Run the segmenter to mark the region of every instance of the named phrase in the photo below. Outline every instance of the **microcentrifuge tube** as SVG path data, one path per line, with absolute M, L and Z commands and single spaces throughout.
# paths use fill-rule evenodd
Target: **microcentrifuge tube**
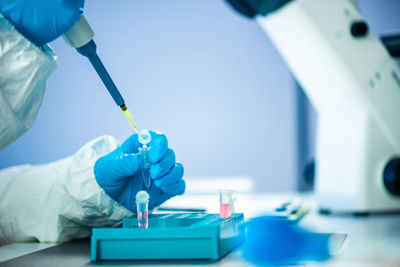
M 138 227 L 141 228 L 148 228 L 148 205 L 150 196 L 149 195 L 146 191 L 139 191 L 136 196 L 137 211 Z
M 151 141 L 151 136 L 148 130 L 146 129 L 142 129 L 140 135 L 138 136 L 142 138 L 139 138 L 139 142 L 142 144 L 142 148 L 138 148 L 140 156 L 141 173 L 143 178 L 144 183 L 146 187 L 146 188 L 150 187 L 151 179 L 150 174 L 150 170 L 151 164 L 149 158 L 149 153 L 150 149 L 151 148 L 146 145 Z
M 227 218 L 231 217 L 232 213 L 232 208 L 233 202 L 232 195 L 234 191 L 232 190 L 221 190 L 219 191 L 220 199 L 220 218 Z

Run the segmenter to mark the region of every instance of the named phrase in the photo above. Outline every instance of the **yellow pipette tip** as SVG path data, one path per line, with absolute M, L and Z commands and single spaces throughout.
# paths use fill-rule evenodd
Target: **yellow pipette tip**
M 143 141 L 143 139 L 141 135 L 140 131 L 137 125 L 134 120 L 132 115 L 126 105 L 125 104 L 119 107 L 121 108 L 121 109 L 127 119 L 131 124 L 138 135 L 140 140 Z

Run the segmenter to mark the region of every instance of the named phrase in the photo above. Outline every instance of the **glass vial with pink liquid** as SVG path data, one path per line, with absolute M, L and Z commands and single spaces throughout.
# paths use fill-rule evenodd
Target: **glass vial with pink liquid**
M 221 190 L 219 191 L 220 201 L 220 218 L 228 218 L 232 216 L 233 208 L 233 200 L 232 195 L 234 191 L 232 190 Z
M 145 191 L 139 191 L 136 196 L 137 211 L 138 227 L 141 228 L 148 228 L 148 212 L 149 194 Z

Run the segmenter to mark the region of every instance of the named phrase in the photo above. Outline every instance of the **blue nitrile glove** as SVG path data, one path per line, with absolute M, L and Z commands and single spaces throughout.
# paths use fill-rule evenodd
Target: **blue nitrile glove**
M 15 26 L 17 30 L 29 40 L 38 46 L 40 46 L 54 40 L 69 30 L 79 19 L 83 12 L 84 0 L 0 0 L 0 12 L 10 20 Z
M 331 255 L 330 246 L 330 240 L 331 234 L 315 233 L 308 230 L 288 220 L 265 216 L 252 219 L 246 223 L 246 235 L 245 242 L 243 246 L 243 256 L 249 261 L 256 265 L 263 266 L 278 266 L 297 265 L 309 261 L 323 261 L 329 259 Z
M 149 193 L 150 197 L 149 208 L 154 208 L 173 196 L 183 194 L 185 190 L 185 183 L 183 179 L 182 180 L 184 171 L 182 163 L 175 163 L 175 155 L 172 149 L 168 148 L 168 143 L 165 135 L 157 132 L 150 131 L 151 137 L 151 141 L 148 146 L 151 148 L 149 152 L 149 158 L 152 165 L 150 169 L 151 185 L 148 189 L 145 187 L 141 172 L 139 159 L 138 148 L 142 146 L 139 142 L 137 134 L 131 135 L 123 144 L 107 155 L 97 160 L 94 169 L 95 176 L 98 183 L 109 196 L 130 210 L 136 213 L 136 208 L 135 197 L 138 191 L 145 190 Z

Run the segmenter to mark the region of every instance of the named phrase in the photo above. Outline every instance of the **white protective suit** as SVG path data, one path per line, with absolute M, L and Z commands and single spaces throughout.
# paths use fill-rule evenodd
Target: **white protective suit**
M 131 212 L 110 198 L 98 185 L 94 176 L 94 164 L 98 158 L 107 154 L 116 148 L 118 144 L 112 137 L 106 136 L 92 141 L 85 145 L 75 155 L 47 164 L 33 166 L 29 165 L 16 166 L 0 170 L 0 245 L 11 242 L 37 240 L 43 242 L 57 242 L 89 236 L 91 227 L 115 226 L 121 223 L 123 217 L 132 216 Z M 49 46 L 39 48 L 19 34 L 8 20 L 0 14 L 0 150 L 5 147 L 24 133 L 32 126 L 44 96 L 46 79 L 56 69 L 56 56 Z

